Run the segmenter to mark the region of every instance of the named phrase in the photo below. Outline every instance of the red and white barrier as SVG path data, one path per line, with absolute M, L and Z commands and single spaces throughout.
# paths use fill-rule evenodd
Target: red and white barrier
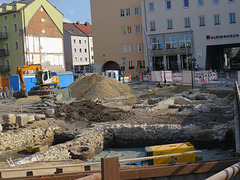
M 210 72 L 210 78 L 209 76 L 210 81 L 214 81 L 218 80 L 218 76 L 216 72 Z
M 172 76 L 172 81 L 177 82 L 181 82 L 182 80 L 182 73 L 173 73 Z
M 132 82 L 132 78 L 130 73 L 129 77 L 129 81 Z
M 143 82 L 142 76 L 140 74 L 140 82 Z

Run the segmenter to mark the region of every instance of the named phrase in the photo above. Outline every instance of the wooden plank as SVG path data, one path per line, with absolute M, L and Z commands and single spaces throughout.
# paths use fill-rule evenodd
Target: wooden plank
M 167 165 L 163 166 L 151 166 L 143 168 L 139 168 L 126 170 L 121 170 L 120 173 L 121 180 L 128 180 L 148 178 L 159 177 L 164 177 L 181 175 L 192 174 L 200 173 L 213 172 L 217 172 L 222 170 L 238 162 L 238 160 L 225 160 L 227 161 L 222 160 L 224 161 L 206 162 L 183 163 L 172 166 Z
M 120 180 L 119 165 L 119 158 L 117 157 L 113 157 L 115 158 L 102 158 L 101 161 L 102 178 L 102 180 Z

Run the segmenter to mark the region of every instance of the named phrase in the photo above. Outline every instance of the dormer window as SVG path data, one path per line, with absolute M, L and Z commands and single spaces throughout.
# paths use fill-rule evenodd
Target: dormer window
M 17 4 L 13 5 L 13 11 L 16 11 L 17 10 L 16 5 Z
M 3 7 L 3 13 L 4 13 L 8 12 L 6 11 L 6 7 Z

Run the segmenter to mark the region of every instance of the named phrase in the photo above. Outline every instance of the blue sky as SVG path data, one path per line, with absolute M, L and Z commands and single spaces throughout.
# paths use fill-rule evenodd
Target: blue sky
M 91 17 L 90 4 L 90 0 L 47 0 L 56 7 L 59 11 L 63 13 L 64 17 L 64 21 L 69 21 L 74 22 L 81 21 L 79 22 L 84 23 L 87 21 L 91 22 Z M 5 3 L 10 3 L 15 0 L 0 0 L 0 4 Z

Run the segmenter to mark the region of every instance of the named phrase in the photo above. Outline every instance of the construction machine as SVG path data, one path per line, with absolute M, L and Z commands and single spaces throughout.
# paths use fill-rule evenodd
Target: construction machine
M 20 91 L 17 96 L 23 97 L 27 97 L 28 96 L 28 92 L 26 90 L 26 86 L 23 75 L 23 72 L 33 70 L 35 71 L 35 74 L 37 82 L 36 85 L 41 86 L 39 87 L 44 87 L 45 90 L 50 88 L 51 87 L 57 87 L 60 82 L 59 77 L 57 76 L 52 76 L 50 71 L 48 70 L 42 70 L 42 68 L 40 64 L 31 64 L 33 65 L 28 65 L 18 66 L 17 69 L 17 75 L 19 76 L 20 82 L 20 83 L 22 87 L 20 90 Z

